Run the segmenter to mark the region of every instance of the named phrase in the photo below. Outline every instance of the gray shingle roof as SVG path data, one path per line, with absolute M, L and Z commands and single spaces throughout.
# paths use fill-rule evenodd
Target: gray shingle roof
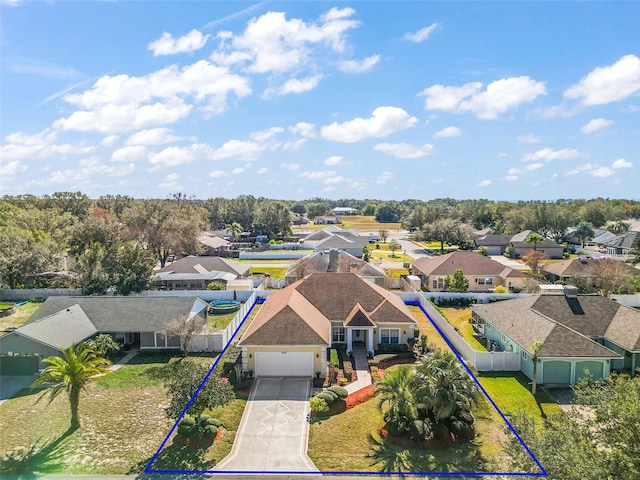
M 177 273 L 190 273 L 199 274 L 207 272 L 216 271 L 231 273 L 240 276 L 246 275 L 250 267 L 246 264 L 215 256 L 188 256 L 180 259 L 156 271 L 156 273 L 168 272 Z
M 98 332 L 150 332 L 163 331 L 167 323 L 181 316 L 200 312 L 209 306 L 206 301 L 194 296 L 140 297 L 57 297 L 52 296 L 47 299 L 28 321 L 24 325 L 29 325 L 51 315 L 61 312 L 76 305 L 80 307 L 95 327 Z
M 418 270 L 427 275 L 453 275 L 457 269 L 462 269 L 465 275 L 480 276 L 484 275 L 489 276 L 496 276 L 506 274 L 510 277 L 523 277 L 526 275 L 514 270 L 481 254 L 474 252 L 469 252 L 459 251 L 432 258 L 426 257 L 415 260 L 412 265 Z M 509 268 L 509 272 L 505 269 Z

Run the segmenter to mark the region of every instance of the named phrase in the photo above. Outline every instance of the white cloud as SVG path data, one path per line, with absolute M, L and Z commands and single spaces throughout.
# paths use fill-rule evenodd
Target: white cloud
M 333 166 L 337 165 L 341 163 L 343 159 L 343 157 L 335 155 L 334 156 L 330 156 L 325 159 L 323 163 L 328 166 Z
M 299 122 L 294 125 L 289 127 L 289 129 L 292 133 L 297 134 L 305 138 L 316 138 L 317 136 L 315 129 L 315 125 L 311 123 L 305 122 Z
M 592 119 L 585 125 L 581 129 L 581 133 L 586 134 L 594 133 L 611 125 L 613 121 L 607 119 L 601 118 L 596 119 Z
M 323 75 L 317 74 L 312 76 L 300 79 L 294 78 L 288 80 L 280 87 L 274 88 L 274 87 L 266 89 L 263 94 L 263 98 L 269 98 L 275 95 L 280 96 L 292 93 L 297 94 L 306 92 L 315 89 L 322 78 Z
M 421 146 L 404 143 L 398 143 L 394 144 L 390 143 L 381 143 L 374 146 L 373 149 L 387 154 L 397 158 L 408 159 L 418 158 L 430 155 L 435 151 L 433 145 L 425 144 Z
M 495 119 L 502 113 L 534 100 L 541 95 L 546 95 L 546 89 L 543 82 L 538 82 L 526 76 L 500 79 L 488 84 L 485 90 L 481 92 L 482 84 L 478 82 L 467 83 L 461 87 L 437 85 L 426 88 L 417 95 L 426 97 L 425 106 L 426 110 L 441 110 L 454 113 L 472 112 L 480 119 Z
M 26 187 L 37 186 L 52 186 L 63 185 L 67 188 L 80 190 L 88 188 L 94 188 L 103 187 L 108 184 L 104 177 L 125 177 L 132 174 L 135 170 L 135 165 L 131 163 L 127 165 L 105 165 L 97 158 L 93 157 L 80 160 L 78 163 L 78 168 L 61 170 L 51 172 L 48 178 L 26 182 Z
M 280 148 L 284 151 L 291 151 L 291 152 L 299 150 L 305 143 L 306 145 L 307 139 L 305 138 L 300 138 L 300 139 L 284 142 Z
M 280 127 L 270 127 L 270 128 L 253 132 L 250 134 L 249 138 L 254 141 L 259 142 L 267 142 L 275 138 L 278 133 L 283 133 L 284 129 Z
M 190 163 L 195 160 L 196 156 L 192 148 L 190 147 L 186 147 L 170 146 L 159 152 L 152 152 L 149 156 L 150 163 L 159 167 L 175 166 Z
M 57 143 L 58 133 L 49 129 L 44 129 L 41 132 L 31 135 L 21 131 L 12 133 L 5 137 L 5 142 L 0 148 L 0 157 L 3 161 L 20 160 L 43 160 L 53 158 L 57 159 L 64 158 L 73 155 L 82 155 L 90 153 L 94 151 L 94 147 L 81 144 Z
M 409 40 L 409 41 L 418 43 L 423 41 L 427 39 L 433 31 L 437 29 L 439 25 L 438 23 L 434 23 L 430 25 L 421 29 L 414 33 L 405 33 L 405 39 Z
M 180 179 L 180 175 L 176 173 L 172 173 L 167 175 L 164 181 L 160 182 L 158 186 L 163 189 L 173 191 L 178 191 L 183 189 L 182 185 L 177 181 Z
M 7 162 L 3 162 L 2 167 L 2 176 L 9 177 L 21 173 L 27 170 L 27 167 L 21 164 L 21 162 L 17 160 Z
M 480 182 L 475 186 L 482 188 L 490 186 L 492 182 L 489 180 L 484 180 Z
M 145 146 L 136 145 L 134 146 L 126 146 L 113 151 L 111 156 L 111 160 L 115 162 L 134 162 L 144 160 L 148 158 L 148 152 Z
M 195 29 L 184 36 L 174 39 L 170 33 L 164 32 L 160 38 L 152 42 L 148 45 L 148 49 L 154 52 L 153 53 L 154 57 L 165 55 L 171 55 L 179 53 L 191 53 L 204 47 L 210 35 L 204 35 L 199 31 Z
M 117 141 L 119 137 L 116 135 L 111 135 L 104 137 L 101 142 L 101 145 L 107 147 L 112 147 Z
M 521 175 L 525 173 L 530 173 L 528 172 L 534 171 L 540 168 L 545 164 L 541 163 L 534 163 L 525 166 L 524 168 L 510 168 L 507 174 L 507 178 L 512 177 L 516 178 Z
M 268 172 L 268 169 L 266 167 L 262 167 L 256 172 L 258 175 L 262 175 Z
M 285 13 L 272 11 L 251 20 L 242 34 L 238 35 L 228 32 L 219 33 L 220 45 L 217 51 L 212 54 L 211 59 L 218 64 L 225 65 L 240 63 L 249 71 L 255 73 L 280 73 L 299 68 L 312 63 L 317 55 L 316 50 L 323 46 L 328 46 L 332 52 L 341 53 L 345 50 L 345 36 L 347 31 L 358 26 L 360 22 L 350 19 L 356 12 L 350 8 L 333 8 L 320 17 L 319 21 L 308 23 L 300 19 L 287 20 Z
M 296 175 L 303 178 L 314 179 L 324 179 L 336 176 L 336 171 L 305 171 Z
M 340 124 L 336 122 L 322 127 L 321 132 L 322 137 L 329 140 L 347 143 L 354 143 L 367 138 L 376 138 L 385 137 L 399 131 L 413 127 L 418 122 L 417 118 L 410 116 L 406 111 L 401 108 L 389 106 L 383 106 L 375 109 L 372 113 L 372 117 L 366 119 L 358 117 L 354 119 Z
M 445 138 L 458 136 L 462 133 L 461 132 L 460 128 L 454 126 L 450 126 L 444 128 L 438 132 L 434 133 L 433 138 Z
M 135 133 L 129 137 L 125 143 L 128 145 L 138 145 L 153 146 L 160 145 L 181 140 L 182 138 L 172 134 L 170 129 L 166 128 L 155 128 L 151 129 L 146 129 Z
M 518 135 L 517 137 L 517 141 L 521 143 L 526 143 L 531 144 L 540 143 L 541 139 L 541 138 L 532 134 L 528 134 L 526 135 Z
M 361 73 L 369 71 L 374 66 L 378 63 L 380 59 L 380 55 L 374 55 L 365 58 L 365 59 L 359 62 L 355 60 L 343 60 L 338 63 L 338 69 L 343 72 L 348 73 Z
M 392 172 L 384 171 L 380 173 L 376 179 L 375 183 L 378 184 L 385 184 L 392 180 L 395 176 Z
M 231 170 L 231 174 L 233 174 L 235 175 L 243 173 L 245 170 L 245 168 L 241 167 L 237 167 Z
M 290 170 L 298 170 L 300 167 L 300 165 L 296 163 L 282 163 L 280 166 L 280 168 Z
M 222 170 L 214 170 L 209 173 L 209 176 L 213 178 L 220 178 L 226 176 L 226 172 Z
M 618 159 L 613 162 L 612 167 L 614 169 L 627 168 L 631 168 L 633 167 L 633 163 L 624 159 Z
M 85 92 L 64 95 L 64 100 L 78 109 L 66 118 L 62 118 L 54 122 L 54 127 L 65 130 L 96 131 L 109 134 L 165 125 L 175 122 L 187 116 L 197 107 L 208 115 L 225 111 L 227 97 L 232 94 L 239 98 L 249 95 L 251 90 L 247 79 L 229 72 L 227 67 L 217 66 L 202 60 L 181 69 L 173 65 L 140 77 L 133 77 L 126 75 L 102 76 Z
M 607 167 L 599 167 L 589 171 L 589 174 L 595 177 L 602 178 L 606 178 L 615 174 L 616 173 L 614 169 Z
M 564 92 L 564 98 L 580 100 L 582 104 L 587 106 L 607 104 L 625 99 L 640 90 L 640 58 L 634 55 L 625 55 L 612 65 L 596 68 Z
M 336 176 L 332 176 L 324 179 L 322 183 L 329 184 L 336 184 L 341 183 L 345 181 L 345 177 L 338 175 Z
M 547 147 L 536 151 L 523 155 L 522 160 L 525 161 L 537 161 L 541 160 L 547 162 L 555 160 L 564 160 L 579 157 L 583 155 L 578 151 L 579 150 L 567 148 L 559 150 L 553 150 Z
M 253 161 L 260 157 L 260 156 L 266 147 L 259 143 L 248 141 L 242 141 L 233 139 L 224 143 L 221 147 L 214 150 L 211 156 L 212 160 L 218 160 L 232 158 L 248 161 Z

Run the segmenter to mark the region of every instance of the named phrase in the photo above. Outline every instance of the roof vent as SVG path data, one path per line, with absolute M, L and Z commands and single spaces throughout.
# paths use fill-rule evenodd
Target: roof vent
M 570 285 L 565 285 L 564 288 L 564 294 L 566 298 L 577 298 L 578 294 L 578 288 L 574 286 Z

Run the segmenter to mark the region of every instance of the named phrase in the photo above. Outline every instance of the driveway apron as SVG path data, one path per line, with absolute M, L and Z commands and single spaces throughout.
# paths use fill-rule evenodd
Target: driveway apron
M 232 472 L 299 472 L 318 471 L 307 455 L 309 425 L 307 421 L 308 401 L 311 390 L 311 379 L 299 377 L 258 377 L 254 382 L 231 453 L 216 466 L 216 470 Z

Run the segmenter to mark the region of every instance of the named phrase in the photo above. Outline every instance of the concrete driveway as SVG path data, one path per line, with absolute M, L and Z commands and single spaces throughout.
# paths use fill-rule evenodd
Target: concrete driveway
M 309 410 L 308 401 L 311 391 L 311 378 L 281 377 L 258 377 L 254 382 L 231 453 L 216 466 L 216 470 L 231 472 L 291 472 L 318 471 L 306 454 L 308 443 L 308 428 L 307 415 Z
M 0 405 L 6 400 L 16 395 L 21 390 L 25 388 L 29 388 L 36 377 L 35 375 L 14 376 L 0 375 Z

